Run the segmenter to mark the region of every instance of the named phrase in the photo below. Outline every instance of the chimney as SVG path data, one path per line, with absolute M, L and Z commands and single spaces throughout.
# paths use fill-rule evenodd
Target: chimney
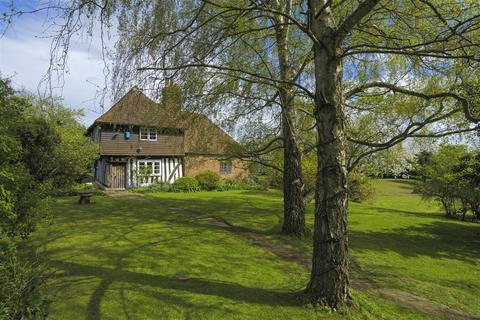
M 179 85 L 174 84 L 173 80 L 171 78 L 165 80 L 165 86 L 162 90 L 162 101 L 163 107 L 174 112 L 180 112 L 182 103 L 182 91 Z

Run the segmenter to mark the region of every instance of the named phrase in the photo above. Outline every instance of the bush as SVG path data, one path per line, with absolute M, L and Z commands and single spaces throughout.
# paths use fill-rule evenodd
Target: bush
M 67 196 L 74 196 L 78 195 L 79 192 L 88 191 L 93 192 L 93 195 L 97 196 L 101 196 L 105 195 L 105 192 L 95 183 L 84 183 L 80 184 L 77 184 L 62 188 L 55 189 L 51 192 L 51 196 L 60 196 L 58 197 Z
M 374 187 L 369 178 L 364 175 L 356 173 L 351 173 L 348 177 L 348 194 L 349 200 L 356 202 L 361 202 L 368 199 L 373 195 L 374 191 Z
M 220 184 L 220 180 L 221 178 L 219 174 L 215 172 L 211 171 L 206 171 L 202 173 L 201 173 L 195 177 L 201 189 L 209 191 L 210 190 L 215 190 L 219 188 Z
M 40 290 L 44 283 L 44 278 L 42 268 L 36 263 L 27 263 L 20 261 L 14 245 L 6 241 L 0 241 L 0 319 L 46 319 L 46 301 L 41 297 Z
M 131 189 L 133 192 L 144 193 L 167 192 L 172 191 L 172 184 L 169 183 L 164 181 L 159 181 L 159 182 L 151 184 L 150 186 L 143 188 L 138 188 Z
M 217 185 L 217 190 L 222 191 L 235 190 L 239 190 L 239 182 L 236 180 L 232 178 L 224 178 L 219 181 Z
M 278 185 L 278 181 L 274 179 L 273 180 L 271 176 L 261 175 L 255 177 L 255 180 L 251 180 L 245 181 L 245 183 L 255 187 L 251 189 L 263 190 L 267 190 L 272 187 L 275 188 L 282 188 L 284 184 L 280 183 Z
M 178 179 L 174 182 L 171 186 L 172 191 L 179 192 L 194 192 L 199 190 L 199 183 L 195 178 L 186 176 Z

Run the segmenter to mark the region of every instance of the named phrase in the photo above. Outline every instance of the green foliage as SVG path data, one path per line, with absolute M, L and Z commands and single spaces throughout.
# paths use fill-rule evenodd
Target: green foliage
M 220 179 L 217 189 L 218 191 L 239 190 L 265 190 L 269 188 L 258 183 L 258 179 L 250 179 L 252 178 L 240 180 L 231 178 L 225 178 L 221 180 Z
M 172 191 L 179 192 L 194 192 L 200 190 L 199 183 L 195 178 L 186 176 L 178 179 L 172 184 Z
M 59 135 L 46 119 L 37 115 L 30 99 L 16 95 L 7 82 L 0 79 L 0 113 L 2 117 L 0 124 L 0 318 L 5 319 L 44 319 L 44 304 L 39 291 L 42 280 L 39 268 L 18 255 L 16 249 L 19 243 L 33 232 L 39 221 L 47 218 L 48 206 L 48 194 L 53 184 L 50 174 L 53 170 L 62 170 L 51 160 L 60 141 Z
M 270 171 L 270 174 L 258 175 L 253 177 L 253 183 L 258 186 L 260 190 L 267 190 L 270 188 L 281 188 L 284 186 L 278 181 L 279 175 L 276 175 L 277 171 Z
M 63 106 L 56 100 L 47 100 L 26 96 L 21 97 L 14 94 L 13 90 L 7 90 L 8 85 L 3 80 L 1 92 L 5 95 L 0 99 L 4 102 L 0 107 L 3 119 L 2 125 L 4 134 L 0 138 L 0 150 L 6 155 L 22 162 L 35 181 L 42 183 L 49 183 L 55 188 L 59 187 L 63 188 L 80 181 L 90 174 L 92 164 L 98 153 L 98 146 L 85 135 L 85 127 L 77 121 L 82 111 L 74 111 Z
M 199 174 L 195 177 L 201 189 L 204 190 L 209 191 L 218 189 L 221 177 L 218 173 L 211 171 L 206 171 Z
M 46 170 L 45 178 L 50 180 L 55 187 L 64 187 L 81 181 L 82 179 L 91 175 L 91 166 L 93 162 L 98 156 L 98 145 L 85 135 L 85 128 L 77 119 L 82 115 L 82 111 L 76 111 L 65 107 L 58 101 L 33 99 L 33 113 L 32 118 L 38 121 L 42 121 L 50 128 L 45 132 L 55 132 L 50 134 L 51 138 L 47 140 L 54 146 L 50 153 L 41 153 L 42 159 L 46 165 L 45 172 Z
M 39 292 L 38 288 L 44 284 L 45 279 L 42 267 L 37 263 L 28 263 L 22 262 L 18 256 L 15 246 L 7 241 L 0 241 L 0 319 L 46 319 L 46 302 Z
M 153 172 L 153 170 L 151 166 L 143 166 L 138 168 L 137 173 L 140 176 L 147 176 L 152 174 Z
M 222 191 L 234 190 L 238 190 L 239 188 L 239 183 L 236 179 L 230 178 L 224 178 L 219 181 L 217 185 L 217 190 Z
M 480 152 L 468 152 L 465 145 L 451 145 L 445 144 L 440 147 L 438 151 L 428 156 L 418 156 L 415 168 L 422 180 L 418 182 L 416 189 L 425 197 L 437 199 L 443 205 L 446 215 L 453 217 L 459 214 L 465 219 L 466 213 L 470 211 L 476 219 L 480 219 Z
M 370 178 L 362 174 L 356 173 L 350 173 L 348 176 L 348 196 L 349 200 L 356 202 L 361 202 L 366 200 L 372 197 L 374 193 L 374 186 Z
M 45 192 L 49 184 L 38 180 L 31 174 L 37 167 L 29 167 L 32 163 L 25 155 L 29 151 L 24 149 L 21 138 L 17 134 L 18 128 L 22 126 L 25 120 L 24 112 L 30 107 L 28 99 L 17 97 L 6 81 L 0 81 L 0 114 L 2 114 L 2 121 L 0 121 L 0 169 L 0 239 L 7 237 L 11 239 L 18 237 L 26 238 L 33 230 L 37 221 L 45 216 L 46 208 Z M 39 143 L 44 140 L 40 139 Z
M 165 192 L 173 191 L 172 184 L 169 183 L 164 181 L 160 181 L 156 183 L 153 183 L 147 187 L 131 189 L 134 192 L 143 193 L 148 194 L 146 193 Z
M 453 173 L 456 178 L 456 183 L 458 191 L 458 196 L 462 205 L 461 213 L 463 214 L 462 218 L 464 221 L 466 212 L 470 210 L 475 218 L 476 219 L 480 219 L 480 151 L 472 152 L 461 158 L 458 164 L 454 166 Z
M 70 185 L 66 187 L 62 188 L 56 188 L 52 194 L 52 196 L 73 196 L 78 195 L 79 192 L 83 192 L 86 191 L 91 192 L 96 196 L 101 196 L 105 195 L 105 193 L 98 185 L 94 183 L 90 184 L 84 183 L 80 183 L 78 184 Z
M 14 134 L 19 140 L 22 146 L 23 151 L 22 155 L 23 161 L 34 179 L 40 182 L 46 182 L 52 179 L 54 170 L 62 170 L 61 166 L 58 169 L 53 157 L 56 148 L 61 142 L 59 134 L 55 130 L 46 120 L 40 117 L 28 114 L 24 118 L 22 122 L 14 128 Z

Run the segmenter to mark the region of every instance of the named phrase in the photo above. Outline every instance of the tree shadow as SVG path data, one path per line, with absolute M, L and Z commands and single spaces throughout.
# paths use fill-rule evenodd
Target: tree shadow
M 222 197 L 208 198 L 196 198 L 190 202 L 185 207 L 187 199 L 180 199 L 157 197 L 154 195 L 148 197 L 151 201 L 155 201 L 162 205 L 177 207 L 197 212 L 204 215 L 210 215 L 222 218 L 237 226 L 248 226 L 248 228 L 260 234 L 267 235 L 279 234 L 281 230 L 283 221 L 283 203 L 280 198 L 278 202 L 269 202 L 263 198 L 261 201 L 253 201 L 252 196 L 264 197 L 271 196 L 271 192 L 266 191 L 248 190 L 238 192 L 234 195 L 223 194 Z M 311 214 L 309 210 L 307 214 Z
M 353 250 L 358 251 L 366 250 L 379 251 L 393 251 L 405 257 L 409 257 L 426 256 L 434 258 L 448 258 L 462 261 L 476 265 L 480 256 L 480 228 L 476 226 L 440 221 L 434 221 L 427 224 L 420 224 L 414 227 L 392 229 L 386 232 L 374 231 L 375 232 L 361 231 L 354 231 L 350 232 L 350 243 Z
M 65 271 L 64 276 L 68 277 L 77 276 L 92 276 L 101 279 L 100 283 L 91 295 L 87 306 L 86 319 L 101 319 L 100 306 L 106 291 L 113 282 L 119 282 L 146 287 L 150 287 L 166 289 L 170 289 L 205 295 L 221 297 L 238 301 L 275 306 L 298 306 L 302 304 L 294 298 L 297 293 L 279 291 L 260 288 L 255 288 L 244 286 L 240 284 L 197 278 L 179 279 L 163 275 L 142 273 L 117 269 L 112 269 L 95 266 L 89 266 L 71 262 L 59 261 L 50 261 L 50 265 Z M 160 295 L 161 300 L 175 299 L 164 294 L 158 293 L 155 295 Z M 176 299 L 175 303 L 180 303 L 185 304 L 185 301 L 180 301 Z M 70 280 L 63 280 L 62 281 L 67 282 Z
M 279 289 L 258 288 L 245 286 L 239 283 L 219 281 L 194 277 L 183 279 L 159 274 L 152 270 L 156 274 L 151 274 L 126 270 L 137 256 L 147 255 L 154 256 L 159 260 L 168 261 L 171 251 L 164 254 L 161 248 L 174 247 L 177 242 L 189 236 L 184 232 L 195 229 L 195 233 L 210 232 L 222 228 L 208 222 L 161 207 L 153 201 L 143 201 L 137 197 L 134 199 L 112 199 L 106 198 L 100 203 L 89 206 L 76 206 L 76 199 L 65 199 L 61 200 L 70 207 L 66 210 L 58 213 L 55 218 L 53 233 L 45 234 L 29 244 L 31 248 L 42 248 L 42 254 L 48 265 L 59 272 L 57 277 L 61 282 L 63 290 L 74 290 L 75 284 L 79 277 L 84 279 L 94 277 L 100 280 L 96 287 L 92 288 L 86 308 L 85 319 L 101 319 L 101 305 L 106 293 L 112 290 L 118 290 L 126 319 L 133 316 L 127 310 L 128 301 L 125 301 L 122 290 L 112 287 L 113 283 L 126 284 L 150 292 L 152 297 L 179 305 L 190 307 L 193 302 L 174 295 L 167 294 L 155 288 L 168 289 L 204 295 L 221 297 L 241 302 L 278 306 L 293 306 L 302 303 L 293 297 L 297 294 Z M 152 230 L 149 236 L 151 241 L 138 237 L 139 232 L 146 225 L 160 223 L 161 228 Z M 162 228 L 173 228 L 182 227 L 168 238 L 162 233 Z M 74 242 L 78 235 L 84 236 L 86 240 L 82 240 L 78 243 Z M 181 247 L 185 256 L 190 248 Z M 122 247 L 117 247 L 116 243 L 122 243 Z M 226 200 L 219 205 L 226 205 Z
M 405 216 L 422 217 L 426 216 L 436 218 L 443 218 L 441 217 L 445 216 L 438 212 L 426 212 L 412 211 L 395 209 L 382 207 L 369 206 L 368 209 L 378 211 L 379 214 L 386 213 L 397 214 Z

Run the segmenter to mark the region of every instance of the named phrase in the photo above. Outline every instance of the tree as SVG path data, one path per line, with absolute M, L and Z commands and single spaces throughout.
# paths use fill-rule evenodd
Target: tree
M 79 123 L 78 118 L 82 113 L 65 107 L 57 101 L 49 99 L 41 99 L 31 96 L 24 96 L 27 103 L 22 111 L 23 120 L 14 127 L 12 133 L 18 138 L 22 145 L 22 157 L 31 175 L 39 182 L 50 182 L 54 188 L 69 186 L 91 174 L 91 165 L 98 155 L 98 146 L 85 135 L 85 127 Z
M 428 198 L 435 198 L 441 203 L 444 208 L 445 212 L 448 217 L 452 217 L 456 215 L 457 211 L 457 205 L 458 194 L 461 193 L 463 188 L 459 188 L 458 180 L 453 171 L 454 167 L 459 165 L 461 159 L 467 155 L 467 149 L 465 145 L 442 145 L 437 152 L 432 155 L 428 160 L 419 166 L 419 173 L 426 178 L 420 184 L 420 191 L 422 195 Z
M 382 177 L 380 178 L 389 177 L 397 178 L 404 174 L 409 173 L 411 169 L 411 157 L 405 149 L 402 143 L 398 143 L 398 144 L 389 148 L 370 155 L 365 158 L 362 163 L 358 165 L 358 170 L 361 172 L 373 177 Z
M 83 179 L 92 175 L 92 163 L 98 158 L 98 145 L 85 135 L 86 129 L 84 125 L 80 123 L 79 118 L 84 115 L 82 110 L 74 110 L 66 107 L 61 104 L 61 100 L 43 99 L 37 99 L 33 98 L 33 117 L 43 119 L 58 137 L 58 141 L 52 151 L 45 160 L 44 163 L 50 163 L 50 167 L 48 171 L 48 177 L 53 183 L 55 187 L 63 187 L 78 183 Z
M 417 165 L 418 171 L 423 178 L 418 184 L 418 189 L 424 197 L 436 199 L 441 203 L 445 211 L 447 217 L 456 217 L 458 213 L 462 213 L 462 220 L 465 220 L 466 214 L 469 210 L 476 219 L 480 218 L 479 212 L 480 206 L 480 190 L 479 186 L 480 174 L 480 157 L 478 152 L 468 152 L 466 145 L 453 145 L 445 144 L 440 146 L 439 150 L 429 156 L 426 162 L 421 156 Z
M 37 269 L 29 263 L 25 262 L 17 253 L 17 243 L 31 234 L 40 220 L 45 218 L 47 210 L 46 192 L 43 184 L 35 179 L 29 172 L 28 164 L 24 162 L 22 143 L 14 133 L 18 127 L 24 122 L 24 112 L 29 106 L 29 99 L 17 96 L 6 81 L 0 79 L 0 112 L 2 116 L 0 123 L 0 308 L 2 316 L 9 319 L 32 318 L 43 318 L 43 312 L 44 302 L 41 298 L 38 287 L 41 282 L 41 278 Z
M 232 81 L 222 82 L 225 72 L 237 73 L 237 80 L 232 88 L 244 93 L 246 89 L 263 87 L 284 82 L 273 75 L 265 75 L 217 63 L 225 56 L 238 58 L 239 63 L 248 63 L 249 56 L 243 57 L 235 45 L 243 38 L 242 33 L 260 36 L 276 24 L 263 25 L 259 30 L 257 23 L 267 16 L 282 21 L 295 29 L 291 31 L 309 45 L 299 47 L 296 55 L 313 59 L 306 59 L 308 66 L 299 69 L 305 71 L 293 85 L 305 98 L 313 101 L 314 107 L 311 113 L 315 119 L 317 164 L 316 171 L 314 240 L 311 277 L 306 292 L 310 301 L 336 307 L 349 302 L 347 210 L 347 172 L 370 154 L 387 149 L 411 137 L 440 137 L 479 129 L 469 124 L 479 122 L 478 93 L 478 58 L 480 14 L 480 4 L 476 1 L 438 1 L 434 0 L 388 1 L 377 0 L 349 1 L 313 0 L 292 2 L 292 10 L 286 11 L 278 10 L 274 1 L 208 1 L 190 2 L 182 7 L 184 16 L 176 14 L 181 11 L 170 2 L 150 3 L 140 8 L 135 4 L 111 1 L 100 4 L 80 1 L 65 9 L 67 39 L 78 26 L 78 20 L 71 18 L 86 11 L 90 15 L 98 9 L 101 20 L 112 15 L 116 8 L 123 12 L 120 28 L 125 28 L 127 15 L 135 16 L 134 27 L 145 30 L 143 39 L 133 38 L 125 45 L 140 49 L 146 43 L 157 43 L 156 50 L 141 51 L 136 60 L 145 65 L 139 71 L 180 73 L 184 70 L 194 70 L 203 81 L 192 83 L 192 88 L 214 93 L 216 87 L 229 87 Z M 348 126 L 352 123 L 360 122 L 367 117 L 371 119 L 367 132 L 349 136 Z M 356 158 L 347 163 L 346 152 L 347 141 L 359 147 Z M 174 28 L 157 33 L 155 27 L 162 22 Z M 237 20 L 244 27 L 243 32 L 237 32 Z M 163 42 L 166 36 L 173 36 L 175 40 Z M 258 68 L 262 68 L 261 59 L 257 59 Z M 144 17 L 148 24 L 138 24 Z
M 462 210 L 462 220 L 465 220 L 466 211 L 471 211 L 475 219 L 480 219 L 480 151 L 472 152 L 461 158 L 458 165 L 454 166 L 453 171 L 456 177 L 457 188 L 459 197 L 463 207 Z

